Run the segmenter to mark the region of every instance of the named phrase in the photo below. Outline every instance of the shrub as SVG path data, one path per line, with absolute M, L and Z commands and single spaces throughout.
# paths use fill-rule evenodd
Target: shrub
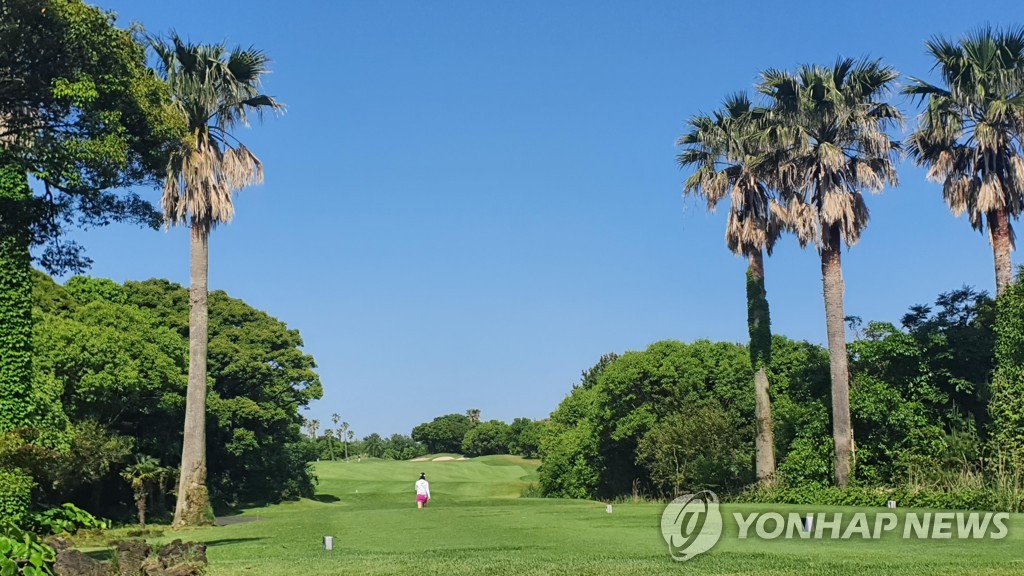
M 55 560 L 55 550 L 40 541 L 38 536 L 30 532 L 24 531 L 10 524 L 0 525 L 0 574 L 7 576 L 53 576 L 51 567 Z
M 17 469 L 0 469 L 0 523 L 5 521 L 15 524 L 21 523 L 28 511 L 31 501 L 31 491 L 35 484 L 32 478 Z
M 27 517 L 25 524 L 31 531 L 44 536 L 64 533 L 73 534 L 80 529 L 106 529 L 110 527 L 108 523 L 95 517 L 90 513 L 70 503 L 65 503 L 64 505 L 41 512 L 32 514 Z

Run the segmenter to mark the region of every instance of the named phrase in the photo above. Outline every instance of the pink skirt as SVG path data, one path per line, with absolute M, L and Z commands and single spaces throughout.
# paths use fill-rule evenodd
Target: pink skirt
M 417 494 L 417 495 L 416 499 L 417 503 L 425 503 L 429 500 L 425 494 Z

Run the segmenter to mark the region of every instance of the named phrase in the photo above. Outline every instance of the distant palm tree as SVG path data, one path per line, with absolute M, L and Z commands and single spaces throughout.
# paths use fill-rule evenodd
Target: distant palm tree
M 1019 216 L 1024 206 L 1024 160 L 1021 155 L 1024 120 L 1024 28 L 1019 27 L 998 31 L 989 27 L 981 29 L 962 38 L 957 45 L 939 36 L 925 42 L 945 85 L 940 87 L 915 78 L 903 91 L 920 99 L 926 106 L 917 129 L 908 140 L 908 151 L 918 164 L 929 167 L 927 178 L 943 184 L 943 195 L 951 211 L 957 216 L 966 213 L 973 228 L 982 232 L 987 226 L 994 256 L 997 296 L 1002 294 L 1013 281 L 1011 253 L 1014 249 L 1014 234 L 1010 220 Z
M 332 422 L 334 425 L 337 432 L 337 439 L 343 441 L 344 439 L 344 433 L 338 426 L 341 420 L 341 416 L 337 413 L 333 413 L 331 417 Z M 333 461 L 333 455 L 332 458 Z
M 796 74 L 775 70 L 764 71 L 758 89 L 770 99 L 773 112 L 786 126 L 777 133 L 778 145 L 788 149 L 786 161 L 780 165 L 780 192 L 786 206 L 786 224 L 803 246 L 814 244 L 820 253 L 832 384 L 833 439 L 835 450 L 835 478 L 838 486 L 845 487 L 850 479 L 854 447 L 849 401 L 850 383 L 845 331 L 844 292 L 841 263 L 841 244 L 854 245 L 867 225 L 869 213 L 861 191 L 880 192 L 886 184 L 896 185 L 898 181 L 894 163 L 900 146 L 887 135 L 886 129 L 902 123 L 902 116 L 897 109 L 882 100 L 898 77 L 898 72 L 878 61 L 840 59 L 832 66 L 803 65 Z
M 316 419 L 306 421 L 306 426 L 309 433 L 310 438 L 315 441 L 317 441 L 320 422 Z
M 779 215 L 782 211 L 770 192 L 777 179 L 780 150 L 772 147 L 770 115 L 753 107 L 746 94 L 738 93 L 725 99 L 723 108 L 710 115 L 698 115 L 688 121 L 689 131 L 676 142 L 685 149 L 677 156 L 680 167 L 692 167 L 694 171 L 685 182 L 684 191 L 705 200 L 710 211 L 714 211 L 721 200 L 728 199 L 729 205 L 725 239 L 729 250 L 747 258 L 747 298 L 749 346 L 754 374 L 757 429 L 755 445 L 757 478 L 763 483 L 770 482 L 775 474 L 774 441 L 767 369 L 771 359 L 771 336 L 769 308 L 765 292 L 763 251 L 770 255 L 781 230 Z
M 324 432 L 324 437 L 327 437 L 330 457 L 331 461 L 335 460 L 333 449 L 333 444 L 334 432 L 330 429 L 326 429 Z
M 480 409 L 472 408 L 474 409 L 468 409 L 466 413 L 471 425 L 476 425 L 480 423 L 481 413 Z
M 245 187 L 263 181 L 262 163 L 231 132 L 238 124 L 247 125 L 248 114 L 282 108 L 276 100 L 260 92 L 261 77 L 267 72 L 268 57 L 254 49 L 227 50 L 224 45 L 191 45 L 172 33 L 168 41 L 152 39 L 151 44 L 158 57 L 162 75 L 170 87 L 173 99 L 184 114 L 188 129 L 187 140 L 170 156 L 162 200 L 166 222 L 170 225 L 185 224 L 191 227 L 191 248 L 189 354 L 190 359 L 181 469 L 174 526 L 187 526 L 208 523 L 209 496 L 206 486 L 205 414 L 207 377 L 206 365 L 208 338 L 208 241 L 211 230 L 218 224 L 230 221 L 234 210 L 232 194 Z
M 342 422 L 340 430 L 340 436 L 344 441 L 344 446 L 345 460 L 348 460 L 349 454 L 348 455 L 349 428 L 350 426 L 348 422 Z

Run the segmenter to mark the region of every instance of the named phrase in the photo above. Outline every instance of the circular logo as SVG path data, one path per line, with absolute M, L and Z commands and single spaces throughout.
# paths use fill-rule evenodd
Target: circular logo
M 661 519 L 661 529 L 673 560 L 685 561 L 712 548 L 720 539 L 722 531 L 722 518 L 717 497 L 713 492 L 705 490 L 697 493 L 678 497 L 666 506 Z

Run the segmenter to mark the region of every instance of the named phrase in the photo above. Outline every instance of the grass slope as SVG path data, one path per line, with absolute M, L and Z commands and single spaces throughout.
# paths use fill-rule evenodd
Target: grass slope
M 486 457 L 463 461 L 435 462 L 323 462 L 316 465 L 320 481 L 318 498 L 246 511 L 245 516 L 259 517 L 260 521 L 167 534 L 167 538 L 178 537 L 209 542 L 210 576 L 361 575 L 412 574 L 419 576 L 446 575 L 594 575 L 709 574 L 809 575 L 1024 575 L 1024 516 L 1012 517 L 1007 538 L 1001 541 L 905 540 L 898 537 L 881 540 L 738 540 L 734 522 L 727 521 L 727 533 L 713 550 L 683 564 L 670 559 L 659 529 L 661 504 L 617 504 L 609 515 L 602 503 L 518 498 L 519 491 L 536 477 L 536 463 L 512 457 Z M 413 483 L 421 471 L 428 473 L 434 498 L 426 510 L 415 509 Z M 727 518 L 735 511 L 827 511 L 810 507 L 736 505 L 723 507 Z M 335 536 L 334 552 L 320 549 L 323 535 Z

